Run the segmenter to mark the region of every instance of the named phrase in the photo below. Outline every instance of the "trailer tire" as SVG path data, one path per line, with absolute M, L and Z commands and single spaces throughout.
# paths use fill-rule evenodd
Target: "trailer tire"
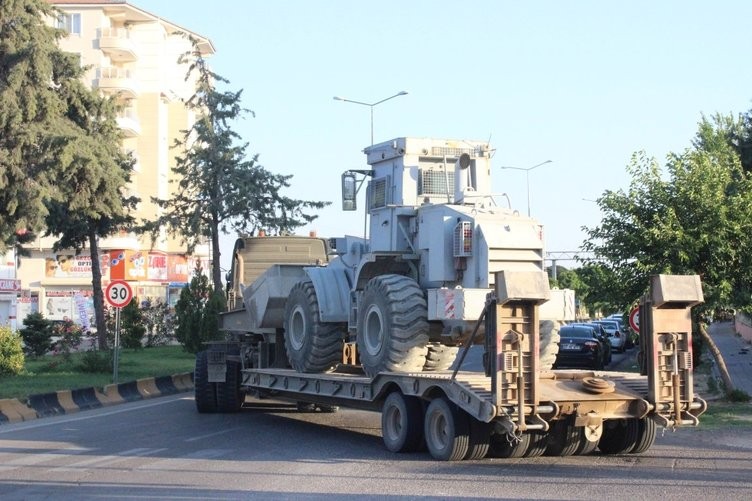
M 511 444 L 507 434 L 495 434 L 491 436 L 490 449 L 489 456 L 496 458 L 520 458 L 524 456 L 529 448 L 531 437 L 530 433 L 523 433 L 518 438 L 518 440 L 513 440 Z
M 284 333 L 285 347 L 290 364 L 297 372 L 306 373 L 317 373 L 330 371 L 335 368 L 342 355 L 343 337 L 339 324 L 326 323 L 320 322 L 320 313 L 315 289 L 311 280 L 304 280 L 296 284 L 291 290 L 285 305 L 284 316 Z
M 462 460 L 467 454 L 469 447 L 469 416 L 455 405 L 442 396 L 431 401 L 426 411 L 424 423 L 424 431 L 427 448 L 434 459 L 445 461 L 455 461 Z
M 539 351 L 539 363 L 541 370 L 550 370 L 552 369 L 559 351 L 560 336 L 559 331 L 561 326 L 560 322 L 549 320 L 544 320 L 539 323 L 540 342 Z
M 240 411 L 246 395 L 241 390 L 240 382 L 241 377 L 240 370 L 240 362 L 233 360 L 226 360 L 226 377 L 224 383 L 216 383 L 216 391 L 217 411 L 223 413 L 232 413 Z
M 485 458 L 489 454 L 492 427 L 490 423 L 484 422 L 469 416 L 470 433 L 469 438 L 469 446 L 465 459 L 470 460 L 477 460 Z
M 582 445 L 582 440 L 585 440 L 583 429 L 575 427 L 569 419 L 564 420 L 556 421 L 551 428 L 548 434 L 548 441 L 545 453 L 546 456 L 558 456 L 562 457 L 575 455 Z
M 194 393 L 196 406 L 198 413 L 212 413 L 217 412 L 217 395 L 215 383 L 208 382 L 208 356 L 206 351 L 201 351 L 196 354 L 194 377 Z
M 370 378 L 383 371 L 398 372 L 421 372 L 426 361 L 428 339 L 427 304 L 423 292 L 413 279 L 401 275 L 390 274 L 374 277 L 365 286 L 358 310 L 357 327 L 357 347 L 363 369 Z
M 598 447 L 603 454 L 613 455 L 626 454 L 632 451 L 636 446 L 638 442 L 639 426 L 639 420 L 635 418 L 629 418 L 627 419 L 608 420 L 604 422 L 603 433 L 598 443 Z
M 429 343 L 427 347 L 426 361 L 423 370 L 426 371 L 444 371 L 449 369 L 455 361 L 459 348 L 458 346 L 449 346 L 439 343 Z
M 633 454 L 640 454 L 648 450 L 653 444 L 655 442 L 657 430 L 657 424 L 651 417 L 646 417 L 638 420 L 638 429 L 636 446 L 629 452 Z
M 423 430 L 423 407 L 418 397 L 406 396 L 399 391 L 392 391 L 383 403 L 381 414 L 382 436 L 385 446 L 389 451 L 398 453 L 407 452 L 419 451 L 424 443 Z
M 538 457 L 542 456 L 545 452 L 547 447 L 548 434 L 545 432 L 533 431 L 528 433 L 530 436 L 530 442 L 528 447 L 523 456 L 527 458 Z

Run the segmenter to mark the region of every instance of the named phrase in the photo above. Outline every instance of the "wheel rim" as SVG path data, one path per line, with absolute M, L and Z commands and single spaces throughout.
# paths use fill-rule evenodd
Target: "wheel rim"
M 365 317 L 365 328 L 364 339 L 367 352 L 371 355 L 377 355 L 381 350 L 383 346 L 384 334 L 383 336 L 384 323 L 380 309 L 376 305 L 371 305 L 366 312 Z
M 298 305 L 293 309 L 290 320 L 289 331 L 289 337 L 290 343 L 294 349 L 298 350 L 302 348 L 304 342 L 306 329 L 306 321 L 302 306 Z
M 442 412 L 436 411 L 431 414 L 429 424 L 429 431 L 431 442 L 441 450 L 446 449 L 448 445 L 449 439 L 448 421 Z
M 401 412 L 396 406 L 392 405 L 388 409 L 385 416 L 386 422 L 386 432 L 388 435 L 390 440 L 395 441 L 399 439 L 402 433 L 403 427 L 402 419 L 403 419 Z

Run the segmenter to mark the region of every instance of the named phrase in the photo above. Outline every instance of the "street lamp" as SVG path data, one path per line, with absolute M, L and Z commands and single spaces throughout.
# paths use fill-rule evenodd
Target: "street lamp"
M 375 144 L 374 143 L 373 138 L 373 108 L 377 105 L 389 100 L 403 95 L 407 95 L 409 93 L 406 91 L 401 91 L 396 94 L 373 103 L 367 103 L 336 96 L 332 97 L 335 100 L 352 103 L 366 106 L 370 107 L 370 117 L 371 139 L 371 145 Z
M 502 169 L 509 169 L 525 171 L 526 172 L 527 188 L 527 197 L 528 213 L 528 217 L 531 216 L 530 195 L 529 172 L 541 166 L 552 162 L 552 160 L 547 160 L 545 161 L 530 167 L 524 168 L 512 166 L 501 166 Z

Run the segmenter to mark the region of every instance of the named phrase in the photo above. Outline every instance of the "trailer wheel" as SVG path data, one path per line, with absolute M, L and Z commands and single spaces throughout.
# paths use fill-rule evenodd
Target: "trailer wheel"
M 469 446 L 465 459 L 470 460 L 477 460 L 485 458 L 489 454 L 492 427 L 490 423 L 487 423 L 469 416 L 470 433 L 469 438 Z
M 414 452 L 420 450 L 424 442 L 423 433 L 423 406 L 417 397 L 406 396 L 398 391 L 392 391 L 384 402 L 381 414 L 382 437 L 386 448 L 392 452 Z
M 533 431 L 528 433 L 530 436 L 530 442 L 528 448 L 522 456 L 528 458 L 541 456 L 545 453 L 548 443 L 548 436 L 547 432 Z
M 582 440 L 585 440 L 583 429 L 575 427 L 573 423 L 569 420 L 561 420 L 555 422 L 548 434 L 548 443 L 544 454 L 547 456 L 561 456 L 561 457 L 574 455 L 582 446 Z
M 466 456 L 469 446 L 469 428 L 468 415 L 445 398 L 441 397 L 432 400 L 426 411 L 424 426 L 424 431 L 427 448 L 434 459 L 446 461 L 456 461 L 461 460 Z
M 200 413 L 213 413 L 217 411 L 217 396 L 215 383 L 208 382 L 208 357 L 206 351 L 201 351 L 196 354 L 194 377 L 194 393 L 197 411 Z
M 560 333 L 559 335 L 560 323 L 552 320 L 544 320 L 539 323 L 540 342 L 539 351 L 539 363 L 541 370 L 551 370 L 556 360 L 559 351 Z
M 339 325 L 320 322 L 320 313 L 315 288 L 309 279 L 296 284 L 292 289 L 285 304 L 284 319 L 284 334 L 285 346 L 290 364 L 297 372 L 306 373 L 326 372 L 335 368 L 342 355 L 343 336 Z
M 489 456 L 496 458 L 519 458 L 523 457 L 529 448 L 531 437 L 530 433 L 523 433 L 518 437 L 510 437 L 506 434 L 495 434 L 491 436 L 490 449 Z
M 655 421 L 649 417 L 645 417 L 638 421 L 638 429 L 636 445 L 629 453 L 638 454 L 645 452 L 652 446 L 655 441 L 657 430 L 657 425 Z
M 429 343 L 427 347 L 428 349 L 425 364 L 423 368 L 424 371 L 442 371 L 447 370 L 451 367 L 455 360 L 459 350 L 459 346 L 449 346 L 439 343 Z
M 605 454 L 613 455 L 630 453 L 636 446 L 638 441 L 639 427 L 639 420 L 635 418 L 628 419 L 608 420 L 604 422 L 603 433 L 598 443 L 598 448 Z
M 226 365 L 226 377 L 224 383 L 216 383 L 216 389 L 217 411 L 224 413 L 234 413 L 240 410 L 245 399 L 245 394 L 241 391 L 240 382 L 241 377 L 240 370 L 240 362 L 232 360 L 227 360 Z
M 366 285 L 358 311 L 358 321 L 357 346 L 363 368 L 366 374 L 371 377 L 383 371 L 402 372 L 421 372 L 426 361 L 428 338 L 427 305 L 423 292 L 415 281 L 410 278 L 399 275 L 390 274 L 373 278 Z

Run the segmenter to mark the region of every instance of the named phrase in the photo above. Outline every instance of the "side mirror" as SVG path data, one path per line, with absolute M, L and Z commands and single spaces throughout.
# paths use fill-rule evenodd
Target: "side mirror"
M 342 174 L 342 211 L 353 211 L 357 210 L 357 186 L 355 174 L 349 171 Z

